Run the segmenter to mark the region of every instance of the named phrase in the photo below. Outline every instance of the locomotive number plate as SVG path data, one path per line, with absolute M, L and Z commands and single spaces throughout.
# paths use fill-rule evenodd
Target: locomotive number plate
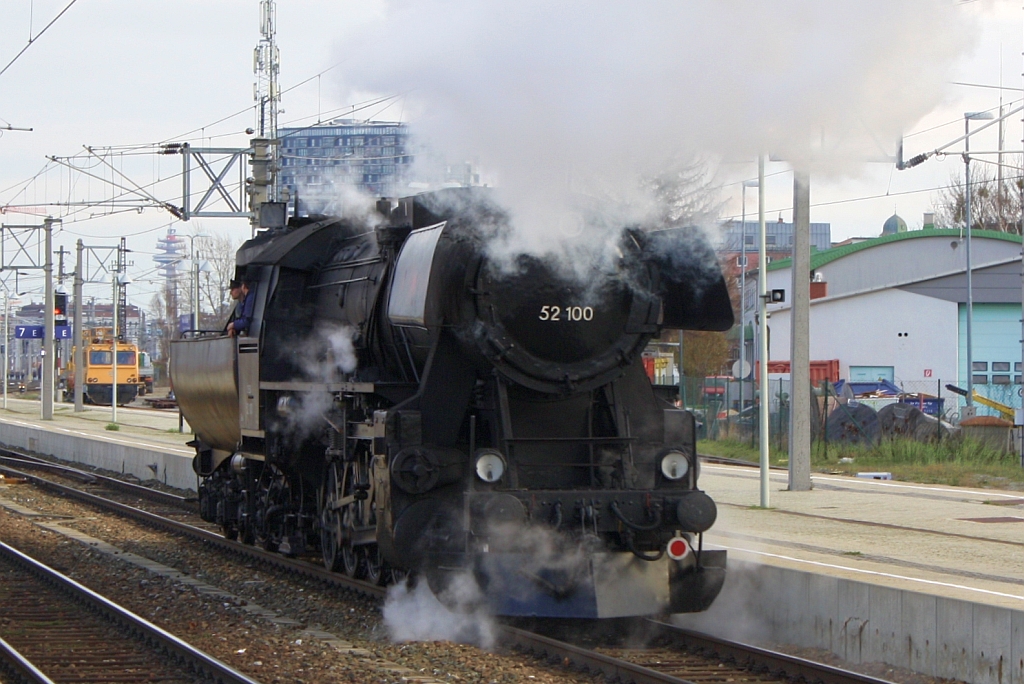
M 545 305 L 541 307 L 540 313 L 538 319 L 544 321 L 559 321 L 563 320 L 574 321 L 592 321 L 594 314 L 593 308 L 588 306 L 586 307 L 573 306 L 567 307 Z

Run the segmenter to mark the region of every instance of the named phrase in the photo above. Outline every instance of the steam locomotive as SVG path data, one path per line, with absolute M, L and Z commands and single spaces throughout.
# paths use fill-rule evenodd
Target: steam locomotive
M 246 336 L 192 330 L 172 343 L 172 377 L 178 404 L 193 429 L 202 517 L 221 526 L 225 535 L 292 555 L 319 551 L 327 568 L 382 584 L 415 570 L 442 597 L 466 577 L 495 614 L 549 617 L 607 617 L 706 610 L 725 578 L 725 552 L 702 549 L 702 535 L 716 520 L 716 504 L 699 489 L 694 417 L 656 397 L 642 367 L 641 351 L 663 328 L 727 330 L 734 320 L 722 274 L 708 245 L 688 231 L 623 229 L 609 247 L 612 256 L 580 279 L 552 256 L 521 254 L 509 260 L 496 259 L 488 247 L 509 234 L 509 220 L 484 189 L 449 189 L 376 204 L 379 223 L 322 217 L 293 218 L 285 228 L 262 231 L 237 251 L 237 275 L 255 290 L 254 317 Z

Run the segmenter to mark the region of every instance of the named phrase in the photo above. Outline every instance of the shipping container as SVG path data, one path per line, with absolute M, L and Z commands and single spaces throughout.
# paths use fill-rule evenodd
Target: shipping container
M 834 383 L 839 381 L 840 363 L 839 359 L 833 359 L 829 360 L 810 361 L 810 377 L 812 384 L 816 386 L 825 381 Z M 769 374 L 790 374 L 790 361 L 787 360 L 783 361 L 768 361 L 768 370 Z M 755 366 L 755 373 L 759 373 L 759 369 L 760 361 Z

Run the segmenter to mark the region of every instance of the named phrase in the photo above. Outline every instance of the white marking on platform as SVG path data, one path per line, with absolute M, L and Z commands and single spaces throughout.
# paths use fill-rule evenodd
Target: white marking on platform
M 885 481 L 812 475 L 812 480 L 840 483 L 846 485 L 857 485 L 894 488 L 958 494 L 963 495 L 967 494 L 983 497 L 1021 498 L 1021 493 L 1005 493 L 987 490 L 955 489 L 934 486 L 903 484 Z M 701 469 L 720 470 L 741 474 L 751 479 L 759 477 L 759 473 L 743 466 L 732 466 L 701 464 Z M 788 475 L 780 472 L 775 479 L 788 480 Z
M 958 589 L 994 596 L 1024 601 L 1024 596 L 990 590 L 958 584 L 889 573 L 802 559 L 773 553 L 737 547 L 732 547 L 712 543 L 708 545 L 728 550 L 773 558 L 819 567 L 832 569 L 845 570 L 850 572 L 920 583 L 935 586 Z

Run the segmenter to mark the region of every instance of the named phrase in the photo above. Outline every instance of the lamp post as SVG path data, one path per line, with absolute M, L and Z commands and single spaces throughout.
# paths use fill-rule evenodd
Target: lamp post
M 113 294 L 112 321 L 112 342 L 111 340 L 112 351 L 112 423 L 117 424 L 117 419 L 118 361 L 117 357 L 118 351 L 118 312 L 119 292 L 120 288 L 130 283 L 130 281 L 125 274 L 119 272 L 112 274 Z
M 3 365 L 4 363 L 3 376 L 3 409 L 6 410 L 8 405 L 8 394 L 9 352 L 9 328 L 10 306 L 10 292 L 5 287 L 4 324 Z
M 198 256 L 195 250 L 194 241 L 197 238 L 205 238 L 210 236 L 204 233 L 198 233 L 193 235 L 189 235 L 190 243 L 190 252 L 192 260 L 192 294 L 193 298 L 192 329 L 196 332 L 199 328 L 199 308 L 200 304 L 199 297 L 199 287 L 200 283 L 199 279 L 200 267 Z
M 973 341 L 972 337 L 973 317 L 972 261 L 971 252 L 971 236 L 972 232 L 970 162 L 970 120 L 986 120 L 993 119 L 994 115 L 990 112 L 965 112 L 964 116 L 965 124 L 965 150 L 963 156 L 965 167 L 965 235 L 966 257 L 966 341 L 967 363 L 967 394 L 966 401 L 968 407 L 973 407 Z
M 741 241 L 741 267 L 740 280 L 741 314 L 740 326 L 741 330 L 740 339 L 740 350 L 739 409 L 742 414 L 744 407 L 744 382 L 747 372 L 744 366 L 746 356 L 745 351 L 745 276 L 747 269 L 746 244 L 746 192 L 747 188 L 759 186 L 759 182 L 755 180 L 747 180 L 742 182 L 741 191 L 742 196 Z
M 765 197 L 764 178 L 765 155 L 761 154 L 758 161 L 758 202 L 759 246 L 758 283 L 759 292 L 758 303 L 759 356 L 760 360 L 759 377 L 760 392 L 759 405 L 759 432 L 760 506 L 767 509 L 770 505 L 769 478 L 769 448 L 768 355 L 767 294 Z

